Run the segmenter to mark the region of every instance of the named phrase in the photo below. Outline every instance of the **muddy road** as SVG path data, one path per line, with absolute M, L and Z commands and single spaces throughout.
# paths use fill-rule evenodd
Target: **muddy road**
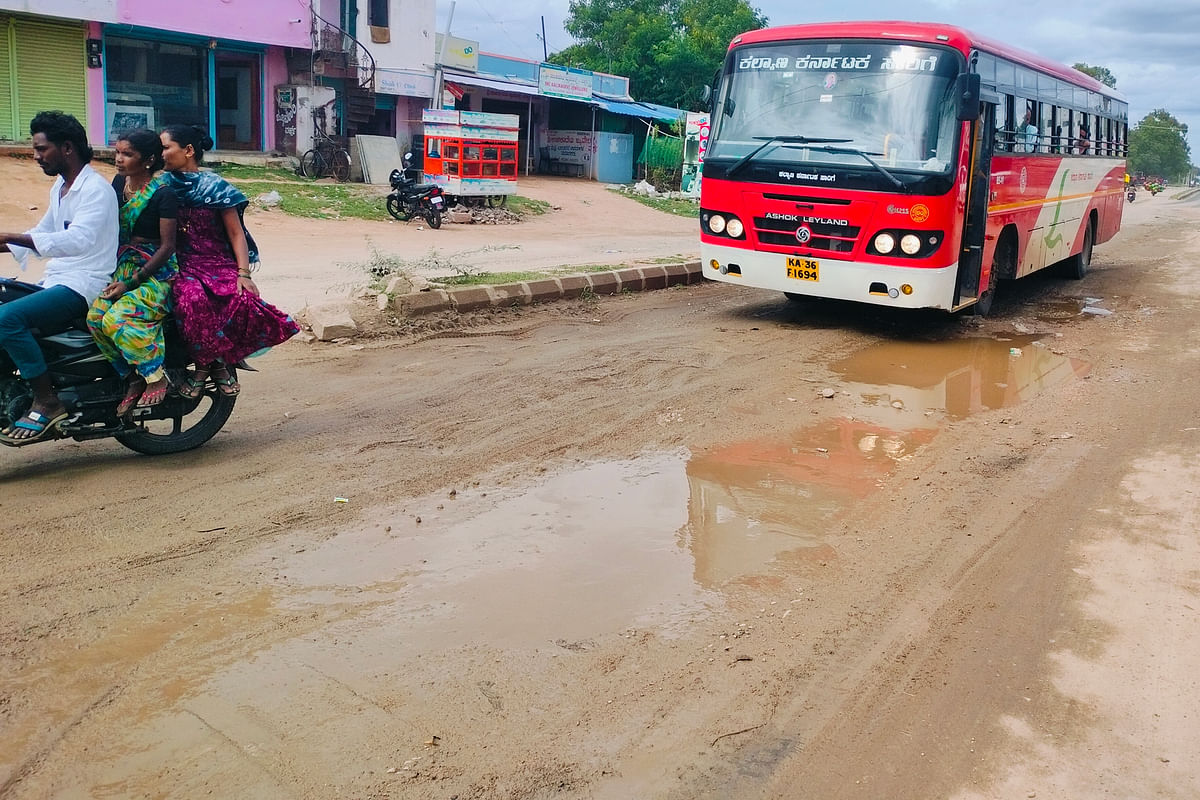
M 55 443 L 0 454 L 0 797 L 509 798 L 970 798 L 1195 797 L 1200 795 L 1200 623 L 1198 328 L 1200 206 L 1161 197 L 1132 204 L 1120 240 L 1097 250 L 1093 273 L 1081 282 L 1035 278 L 1007 288 L 990 319 L 899 316 L 713 284 L 500 314 L 462 336 L 373 338 L 336 346 L 290 343 L 261 359 L 226 430 L 200 451 L 172 458 L 141 458 L 111 442 Z

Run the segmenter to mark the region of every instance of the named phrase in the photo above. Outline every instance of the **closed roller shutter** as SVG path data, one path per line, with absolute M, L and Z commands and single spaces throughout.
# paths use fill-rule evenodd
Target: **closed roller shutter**
M 12 57 L 13 53 L 12 40 L 14 32 L 13 18 L 0 15 L 0 139 L 14 140 L 18 138 L 14 125 L 15 113 L 15 98 L 13 94 L 13 75 L 15 67 Z
M 20 139 L 28 139 L 28 123 L 39 110 L 59 110 L 73 115 L 86 127 L 86 28 L 80 23 L 55 23 L 19 18 L 15 20 L 15 45 L 17 117 L 13 124 Z

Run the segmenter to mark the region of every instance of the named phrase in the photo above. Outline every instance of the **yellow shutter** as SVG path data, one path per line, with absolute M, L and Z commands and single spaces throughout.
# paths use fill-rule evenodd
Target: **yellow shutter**
M 73 115 L 86 127 L 86 29 L 82 23 L 57 23 L 21 18 L 15 21 L 15 60 L 16 65 L 17 119 L 13 122 L 20 139 L 27 139 L 29 121 L 41 110 L 59 110 Z
M 15 129 L 15 99 L 13 95 L 15 64 L 13 57 L 12 39 L 14 27 L 12 18 L 0 14 L 0 140 L 15 140 L 22 138 Z

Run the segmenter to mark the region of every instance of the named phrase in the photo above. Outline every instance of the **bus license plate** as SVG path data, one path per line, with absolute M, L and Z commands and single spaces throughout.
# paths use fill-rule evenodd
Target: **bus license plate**
M 816 282 L 819 282 L 819 261 L 814 259 L 792 257 L 788 257 L 786 263 L 787 277 L 793 279 Z

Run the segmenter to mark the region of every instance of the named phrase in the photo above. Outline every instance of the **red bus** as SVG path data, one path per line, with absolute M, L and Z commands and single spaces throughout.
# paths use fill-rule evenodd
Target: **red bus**
M 711 279 L 782 291 L 794 299 L 806 296 L 843 299 L 899 307 L 989 312 L 998 279 L 1016 279 L 1054 264 L 1078 279 L 1088 270 L 1093 245 L 1107 241 L 1120 229 L 1129 108 L 1123 96 L 1087 75 L 1048 60 L 947 25 L 904 22 L 847 22 L 778 27 L 745 33 L 732 41 L 712 99 L 712 125 L 701 185 L 701 253 L 704 274 Z

